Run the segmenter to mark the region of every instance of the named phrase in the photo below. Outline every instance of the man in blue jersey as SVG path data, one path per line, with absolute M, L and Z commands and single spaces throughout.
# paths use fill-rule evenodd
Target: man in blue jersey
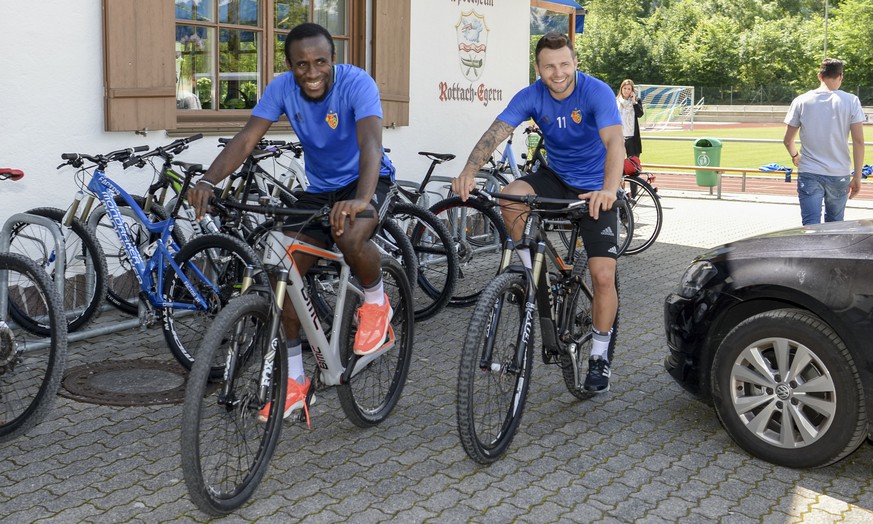
M 286 115 L 306 154 L 305 170 L 309 186 L 298 202 L 297 206 L 318 209 L 327 204 L 331 205 L 330 232 L 314 227 L 303 229 L 297 238 L 324 247 L 331 237 L 343 254 L 352 271 L 364 287 L 364 304 L 358 311 L 358 327 L 354 345 L 355 354 L 365 355 L 379 348 L 383 343 L 393 311 L 383 290 L 379 252 L 370 239 L 378 224 L 377 215 L 358 217 L 358 213 L 380 207 L 393 180 L 394 169 L 382 146 L 382 112 L 378 89 L 373 79 L 362 69 L 347 64 L 335 64 L 335 47 L 331 34 L 318 24 L 304 23 L 292 29 L 285 40 L 284 51 L 289 72 L 280 75 L 269 84 L 245 126 L 217 157 L 200 181 L 189 190 L 188 198 L 200 217 L 207 207 L 214 186 L 233 172 L 255 148 L 258 142 L 282 114 Z M 283 323 L 289 346 L 289 377 L 284 416 L 303 407 L 310 382 L 303 370 L 299 322 L 293 308 L 286 308 Z M 298 252 L 293 259 L 302 276 L 316 259 Z M 270 405 L 260 413 L 264 422 Z M 288 235 L 297 236 L 297 231 L 286 231 Z
M 504 188 L 503 192 L 515 195 L 535 194 L 552 198 L 578 198 L 588 200 L 591 219 L 583 222 L 582 239 L 589 258 L 589 267 L 594 287 L 592 348 L 584 388 L 591 393 L 601 393 L 609 390 L 610 366 L 608 350 L 618 306 L 618 297 L 615 282 L 618 222 L 614 204 L 621 181 L 625 152 L 621 121 L 611 89 L 603 82 L 576 70 L 577 63 L 572 42 L 563 34 L 548 33 L 538 41 L 535 52 L 535 68 L 541 79 L 517 93 L 475 146 L 461 173 L 452 183 L 452 189 L 465 200 L 475 185 L 474 177 L 500 143 L 509 137 L 516 126 L 532 118 L 543 134 L 548 166 L 514 181 Z M 513 240 L 520 240 L 528 207 L 521 205 L 504 205 L 501 210 Z M 525 247 L 516 251 L 526 266 L 531 267 L 530 251 Z

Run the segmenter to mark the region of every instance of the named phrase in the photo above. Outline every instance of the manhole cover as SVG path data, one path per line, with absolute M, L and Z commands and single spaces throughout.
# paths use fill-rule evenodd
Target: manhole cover
M 137 359 L 108 361 L 77 366 L 66 371 L 59 394 L 65 397 L 82 402 L 105 405 L 124 406 L 142 406 L 180 403 L 184 400 L 187 372 L 176 363 Z

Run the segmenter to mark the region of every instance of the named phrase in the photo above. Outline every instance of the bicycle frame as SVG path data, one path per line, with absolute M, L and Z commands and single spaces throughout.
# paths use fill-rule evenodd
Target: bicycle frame
M 91 192 L 86 205 L 86 210 L 90 209 L 94 197 L 98 198 L 103 205 L 115 231 L 132 265 L 142 292 L 153 307 L 183 310 L 206 310 L 208 305 L 204 298 L 191 283 L 173 257 L 168 246 L 175 247 L 170 236 L 175 220 L 172 215 L 167 220 L 152 222 L 130 194 L 106 176 L 102 168 L 96 167 L 86 188 Z M 148 260 L 144 260 L 127 230 L 121 211 L 115 201 L 114 196 L 119 196 L 125 201 L 136 216 L 137 220 L 146 227 L 150 235 L 157 235 L 158 239 L 149 248 L 150 252 Z M 168 265 L 173 268 L 188 291 L 194 299 L 195 305 L 175 302 L 165 302 L 160 293 L 164 280 L 164 268 Z M 192 264 L 191 268 L 202 281 L 209 282 L 198 268 Z M 78 205 L 74 204 L 68 212 L 68 216 L 74 216 Z
M 290 300 L 313 354 L 321 382 L 328 386 L 343 384 L 396 344 L 393 328 L 389 325 L 389 341 L 377 350 L 365 356 L 352 355 L 347 366 L 342 364 L 340 354 L 340 327 L 349 291 L 363 299 L 363 291 L 350 283 L 351 271 L 342 254 L 294 239 L 284 250 L 288 257 L 283 261 L 286 265 L 279 270 L 275 286 L 272 291 L 274 311 L 271 315 L 271 348 L 278 348 L 284 343 L 280 338 L 280 322 L 286 298 Z M 307 287 L 293 260 L 293 254 L 298 252 L 323 259 L 340 267 L 338 288 L 332 323 L 333 329 L 330 335 L 325 332 L 307 291 Z M 261 387 L 265 400 L 271 381 L 272 362 L 265 362 L 262 372 Z M 243 294 L 250 291 L 251 275 L 260 270 L 248 268 L 243 284 Z M 229 352 L 234 352 L 235 348 L 230 347 Z M 230 365 L 225 372 L 230 374 Z M 271 350 L 270 357 L 275 355 Z
M 505 244 L 498 274 L 508 271 L 524 271 L 527 275 L 527 289 L 525 293 L 525 316 L 523 320 L 525 326 L 532 326 L 534 312 L 538 310 L 543 348 L 547 349 L 558 348 L 560 335 L 570 320 L 566 314 L 563 297 L 557 296 L 553 293 L 551 282 L 545 282 L 545 276 L 549 265 L 554 268 L 565 278 L 572 272 L 577 255 L 576 244 L 577 228 L 572 228 L 572 240 L 567 258 L 565 261 L 544 234 L 543 222 L 547 221 L 535 210 L 531 210 L 526 220 L 522 237 L 517 244 L 508 238 Z M 508 371 L 517 372 L 520 368 L 531 333 L 531 329 L 526 329 L 518 335 L 516 343 L 516 353 Z M 532 268 L 510 267 L 513 252 L 517 245 L 527 245 L 532 255 Z M 492 320 L 487 331 L 487 340 L 493 341 L 498 314 L 492 314 Z M 491 346 L 483 355 L 480 367 L 486 367 L 491 358 Z M 570 204 L 569 208 L 587 205 L 587 201 L 580 200 L 578 204 Z M 502 301 L 497 301 L 492 310 L 496 313 L 502 306 Z M 590 299 L 592 290 L 584 290 Z

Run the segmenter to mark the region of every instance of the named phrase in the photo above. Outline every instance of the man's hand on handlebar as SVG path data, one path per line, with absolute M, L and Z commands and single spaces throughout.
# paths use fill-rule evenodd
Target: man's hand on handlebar
M 452 180 L 451 188 L 453 192 L 459 195 L 463 202 L 467 200 L 471 191 L 476 187 L 475 176 L 463 173 Z
M 344 233 L 346 220 L 347 218 L 349 223 L 353 224 L 357 215 L 362 212 L 368 209 L 370 205 L 368 201 L 360 199 L 355 199 L 336 202 L 332 207 L 330 215 L 330 221 L 331 227 L 335 236 L 340 236 Z
M 615 191 L 609 192 L 611 191 L 598 190 L 600 191 L 592 191 L 578 195 L 581 200 L 588 200 L 589 204 L 588 206 L 589 214 L 593 219 L 597 220 L 599 216 L 600 211 L 607 211 L 611 209 L 617 199 L 617 195 Z

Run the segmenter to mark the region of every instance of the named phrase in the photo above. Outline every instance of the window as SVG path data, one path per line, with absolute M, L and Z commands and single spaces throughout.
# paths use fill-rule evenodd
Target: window
M 176 0 L 172 10 L 164 0 L 104 0 L 104 36 L 106 60 L 106 130 L 176 129 L 224 132 L 232 132 L 242 126 L 270 80 L 285 71 L 284 40 L 291 28 L 304 21 L 313 21 L 326 27 L 334 37 L 338 63 L 353 63 L 365 68 L 368 55 L 373 57 L 370 71 L 383 93 L 384 125 L 408 125 L 409 49 L 409 0 Z M 368 49 L 367 20 L 371 20 L 372 41 Z

